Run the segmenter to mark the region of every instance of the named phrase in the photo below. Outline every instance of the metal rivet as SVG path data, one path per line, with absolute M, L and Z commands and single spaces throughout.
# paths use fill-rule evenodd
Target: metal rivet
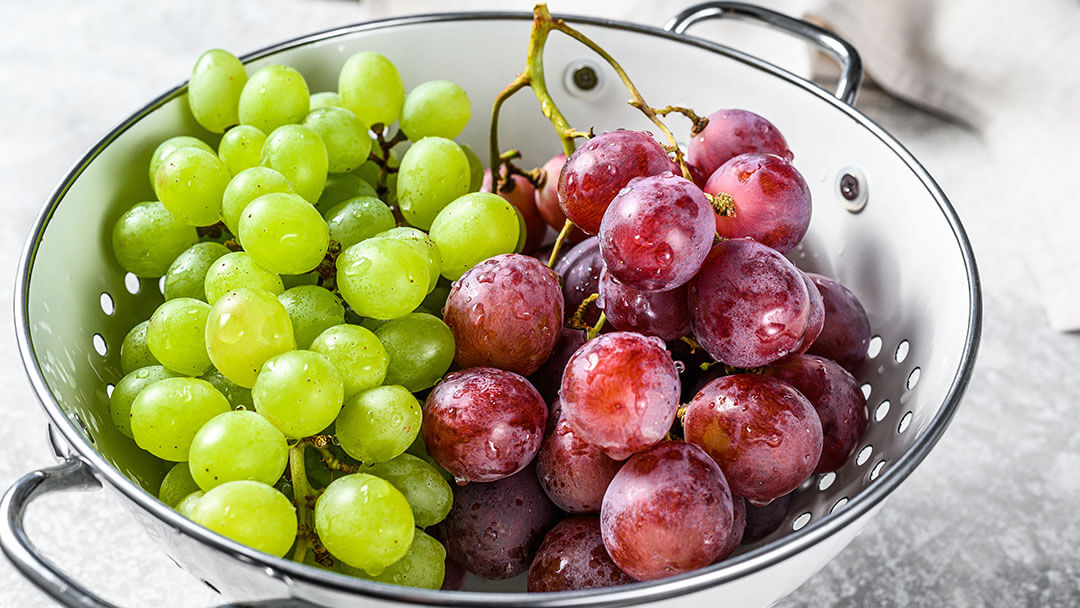
M 860 187 L 858 180 L 853 175 L 846 173 L 842 175 L 840 183 L 840 190 L 842 195 L 845 199 L 850 201 L 858 198 Z
M 845 167 L 837 173 L 835 186 L 842 202 L 847 210 L 853 213 L 858 213 L 866 206 L 868 198 L 867 180 L 863 172 L 856 167 Z
M 594 69 L 590 66 L 579 66 L 573 73 L 573 83 L 579 88 L 586 91 L 591 90 L 598 85 L 599 79 Z
M 592 60 L 582 59 L 568 63 L 563 74 L 563 86 L 566 91 L 573 96 L 588 100 L 596 99 L 602 95 L 605 88 L 605 78 L 600 66 Z

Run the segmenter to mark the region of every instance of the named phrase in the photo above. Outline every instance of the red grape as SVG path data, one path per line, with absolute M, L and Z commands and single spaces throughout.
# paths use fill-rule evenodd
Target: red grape
M 742 541 L 745 531 L 747 520 L 747 502 L 742 496 L 732 495 L 733 511 L 733 521 L 731 530 L 719 554 L 713 563 L 718 563 L 730 557 L 735 553 Z
M 555 265 L 554 270 L 562 278 L 565 313 L 568 318 L 575 313 L 586 297 L 598 292 L 599 276 L 603 266 L 598 240 L 594 237 L 589 237 L 576 245 L 562 256 Z M 599 318 L 599 310 L 591 305 L 582 319 L 589 325 L 595 324 Z
M 733 509 L 730 489 L 724 475 L 714 461 L 698 447 L 682 441 L 664 441 L 630 458 L 614 478 L 605 495 L 601 512 L 601 528 L 604 544 L 610 556 L 620 569 L 639 581 L 649 580 L 680 574 L 708 565 L 714 561 L 732 530 Z
M 549 356 L 558 338 L 563 322 L 563 298 L 556 273 L 534 258 L 518 254 L 505 254 L 492 257 L 475 266 L 453 284 L 444 309 L 444 320 L 453 332 L 456 346 L 455 361 L 460 367 L 493 366 L 527 375 L 535 371 Z
M 810 402 L 792 386 L 778 379 L 752 374 L 738 374 L 719 378 L 706 385 L 689 403 L 682 421 L 686 440 L 701 447 L 713 457 L 724 472 L 733 492 L 753 502 L 765 503 L 794 490 L 814 471 L 822 452 L 822 426 L 817 414 Z
M 772 154 L 744 154 L 730 159 L 710 176 L 704 189 L 709 195 L 728 194 L 734 199 L 734 213 L 729 215 L 715 214 L 715 231 L 724 238 L 750 237 L 783 253 L 790 251 L 800 242 L 808 229 L 811 216 L 811 198 L 809 188 L 800 173 L 787 161 Z
M 767 364 L 797 350 L 804 342 L 810 323 L 810 296 L 800 271 L 777 251 L 750 239 L 729 239 L 715 245 L 689 288 L 689 308 L 694 336 L 704 349 L 718 361 L 740 368 L 749 368 Z
M 547 361 L 535 372 L 529 376 L 529 380 L 540 393 L 546 402 L 550 403 L 557 397 L 566 363 L 574 353 L 585 343 L 587 333 L 583 330 L 564 327 Z M 551 416 L 555 415 L 553 410 Z
M 837 281 L 814 273 L 808 273 L 809 278 L 818 288 L 823 299 L 825 315 L 824 326 L 818 337 L 807 352 L 833 360 L 852 373 L 865 358 L 871 334 L 870 323 L 864 308 L 853 293 Z
M 758 153 L 775 154 L 790 161 L 794 157 L 782 135 L 772 123 L 755 113 L 739 109 L 721 109 L 710 115 L 705 129 L 691 139 L 687 153 L 689 163 L 697 167 L 706 177 L 712 174 L 716 169 L 735 156 L 747 153 Z
M 814 473 L 824 473 L 838 469 L 854 451 L 867 426 L 868 419 L 865 400 L 860 389 L 858 381 L 840 365 L 828 359 L 811 355 L 795 355 L 775 364 L 768 370 L 769 375 L 787 382 L 800 392 L 812 405 L 820 418 L 823 436 L 823 444 L 821 456 Z
M 552 407 L 551 417 L 555 420 L 542 444 L 536 461 L 537 475 L 541 485 L 551 500 L 562 509 L 571 513 L 586 513 L 599 512 L 604 494 L 612 479 L 621 467 L 621 463 L 608 457 L 600 449 L 585 442 L 576 436 L 563 416 L 555 414 L 560 408 L 557 400 Z
M 546 592 L 569 591 L 610 587 L 634 583 L 634 579 L 620 570 L 608 555 L 603 543 L 599 516 L 569 516 L 551 529 L 544 538 L 529 569 L 527 586 L 528 592 Z
M 472 481 L 489 482 L 512 475 L 527 465 L 539 451 L 547 416 L 547 408 L 538 392 L 526 379 L 512 372 L 493 368 L 472 368 L 449 374 L 431 390 L 423 407 L 422 435 L 429 455 L 461 483 Z
M 680 382 L 673 360 L 660 339 L 629 332 L 612 332 L 588 341 L 569 359 L 564 372 L 560 393 L 564 416 L 576 435 L 584 441 L 598 447 L 614 460 L 621 460 L 660 441 L 672 426 L 680 394 Z
M 673 340 L 690 333 L 690 322 L 687 304 L 687 289 L 685 285 L 666 291 L 640 291 L 620 282 L 605 268 L 601 273 L 598 287 L 600 296 L 597 302 L 598 308 L 604 311 L 607 321 L 618 330 L 631 331 L 658 337 L 665 340 Z
M 512 204 L 521 214 L 524 220 L 526 228 L 526 235 L 524 250 L 528 251 L 540 246 L 546 235 L 548 227 L 537 208 L 535 187 L 522 175 L 513 174 L 497 194 Z M 491 170 L 487 169 L 484 173 L 483 181 L 480 187 L 480 192 L 492 192 Z
M 545 534 L 557 521 L 559 513 L 540 487 L 533 467 L 529 466 L 516 474 L 492 483 L 470 483 L 456 489 L 452 508 L 442 524 L 450 557 L 474 574 L 487 579 L 500 580 L 513 577 L 526 570 Z
M 756 542 L 775 532 L 785 519 L 793 496 L 788 494 L 777 498 L 765 505 L 756 505 L 746 502 L 746 524 L 742 542 L 747 545 Z
M 604 214 L 599 233 L 599 244 L 606 267 L 620 281 L 635 289 L 653 291 L 672 289 L 688 282 L 699 269 L 711 246 L 716 232 L 715 212 L 699 188 L 685 178 L 666 173 L 659 175 L 632 178 L 614 198 Z
M 634 177 L 654 175 L 673 170 L 673 164 L 666 152 L 647 132 L 620 130 L 603 133 L 587 141 L 572 154 L 562 169 L 558 185 L 558 195 L 561 208 L 565 215 L 587 234 L 595 235 L 599 230 L 604 213 L 614 197 Z
M 454 591 L 460 590 L 463 585 L 466 574 L 466 570 L 454 560 L 448 556 L 445 560 L 445 568 L 444 581 L 440 589 Z
M 824 302 L 819 289 L 807 273 L 801 273 L 808 291 L 809 301 L 809 313 L 807 327 L 802 344 L 797 350 L 801 354 L 807 351 L 818 337 L 823 329 L 824 325 L 825 315 Z
M 566 160 L 565 154 L 560 153 L 547 161 L 543 166 L 546 176 L 545 182 L 541 188 L 536 190 L 536 208 L 546 223 L 557 231 L 561 231 L 567 219 L 559 204 L 558 191 L 558 185 L 561 172 Z M 575 226 L 566 237 L 567 242 L 574 243 L 584 240 L 588 236 Z

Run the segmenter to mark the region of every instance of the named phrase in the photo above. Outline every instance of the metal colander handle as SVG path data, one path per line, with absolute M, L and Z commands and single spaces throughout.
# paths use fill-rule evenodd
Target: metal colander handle
M 739 2 L 715 1 L 691 6 L 669 19 L 664 28 L 668 31 L 681 35 L 686 33 L 687 29 L 698 22 L 713 19 L 733 19 L 758 23 L 803 39 L 825 52 L 840 65 L 841 75 L 834 95 L 848 105 L 853 105 L 863 78 L 862 61 L 854 46 L 839 36 L 814 24 L 762 7 Z

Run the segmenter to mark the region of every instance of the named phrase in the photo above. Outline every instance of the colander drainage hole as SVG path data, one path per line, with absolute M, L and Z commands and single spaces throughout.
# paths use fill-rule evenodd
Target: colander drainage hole
M 834 513 L 845 506 L 849 500 L 847 497 L 843 497 L 836 502 L 831 509 L 829 513 Z
M 819 491 L 824 491 L 831 487 L 836 480 L 836 476 L 834 472 L 829 472 L 822 475 L 818 482 L 818 487 Z
M 165 276 L 163 276 L 159 279 L 158 284 L 158 289 L 160 293 L 164 296 L 165 280 Z
M 99 299 L 101 308 L 104 314 L 111 317 L 115 311 L 114 303 L 110 294 L 106 292 L 102 292 Z
M 896 362 L 901 363 L 907 358 L 909 351 L 910 346 L 908 340 L 902 340 L 898 345 L 894 357 Z
M 907 411 L 901 419 L 898 425 L 897 432 L 899 435 L 905 432 L 910 424 L 913 414 L 911 411 Z
M 215 592 L 219 594 L 221 594 L 220 590 L 219 590 L 212 584 L 204 579 L 200 579 L 205 585 Z
M 110 399 L 112 395 L 115 387 L 115 385 L 111 384 L 107 384 L 105 387 L 105 391 L 107 395 Z
M 886 463 L 885 459 L 876 463 L 870 473 L 869 478 L 872 481 L 877 479 L 884 467 Z
M 124 284 L 126 289 L 130 294 L 135 295 L 139 293 L 141 288 L 140 282 L 138 278 L 135 274 L 129 272 L 124 275 Z
M 890 400 L 883 400 L 876 409 L 874 417 L 875 421 L 880 422 L 886 418 L 890 410 L 891 404 Z
M 863 383 L 860 388 L 864 397 L 864 399 L 868 399 L 872 391 L 872 385 L 869 383 Z
M 921 370 L 919 367 L 915 367 L 911 372 L 908 377 L 906 381 L 905 385 L 908 390 L 914 389 L 918 382 L 921 375 Z
M 95 351 L 101 356 L 106 356 L 108 352 L 108 346 L 103 336 L 100 334 L 95 333 L 92 338 L 93 346 Z
M 804 512 L 804 513 L 798 516 L 792 523 L 792 529 L 796 531 L 800 530 L 808 524 L 812 518 L 812 514 L 808 512 Z
M 856 458 L 856 463 L 859 467 L 865 464 L 871 455 L 873 450 L 873 445 L 867 445 L 859 452 Z
M 867 358 L 874 359 L 879 355 L 881 351 L 883 343 L 881 336 L 875 335 L 869 341 L 867 349 Z

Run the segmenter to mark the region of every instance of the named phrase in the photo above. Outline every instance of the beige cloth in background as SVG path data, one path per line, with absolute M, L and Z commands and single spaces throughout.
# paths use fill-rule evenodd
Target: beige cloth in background
M 897 97 L 967 123 L 981 132 L 1000 166 L 1000 195 L 1012 200 L 1016 231 L 1001 235 L 997 243 L 976 243 L 977 260 L 980 246 L 1008 248 L 1025 257 L 1041 291 L 1042 299 L 1052 327 L 1060 331 L 1080 330 L 1080 167 L 1075 152 L 1080 146 L 1080 3 L 1075 0 L 1031 0 L 1020 3 L 974 0 L 814 0 L 808 13 L 853 43 L 860 52 L 868 75 L 882 88 Z

